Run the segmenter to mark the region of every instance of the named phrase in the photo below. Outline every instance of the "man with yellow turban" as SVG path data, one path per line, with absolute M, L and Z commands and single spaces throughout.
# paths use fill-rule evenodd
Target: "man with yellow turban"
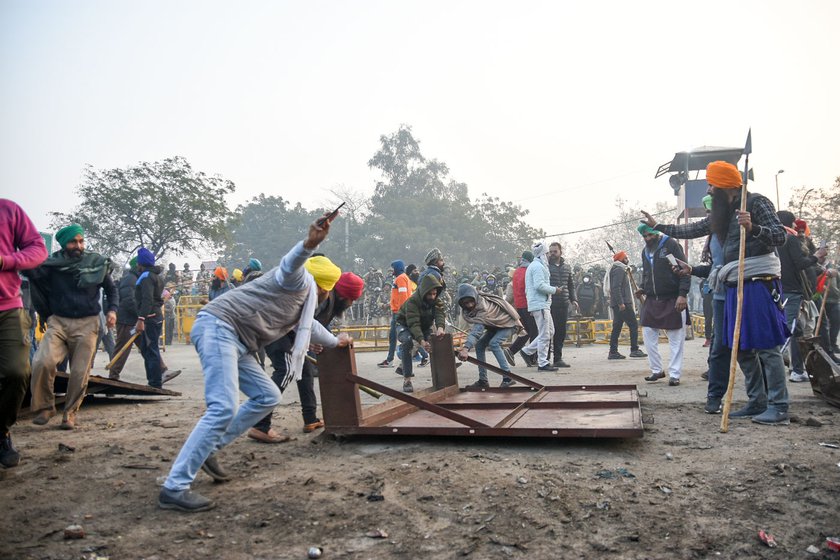
M 193 430 L 173 463 L 158 499 L 159 507 L 189 512 L 204 511 L 215 506 L 212 501 L 192 491 L 190 487 L 200 468 L 220 483 L 230 478 L 220 465 L 215 454 L 249 429 L 279 403 L 282 393 L 262 369 L 253 354 L 295 329 L 296 335 L 289 366 L 292 378 L 300 379 L 305 355 L 311 342 L 325 347 L 346 346 L 353 340 L 345 334 L 336 337 L 314 319 L 315 309 L 335 283 L 337 276 L 328 266 L 304 267 L 314 250 L 327 236 L 330 225 L 328 220 L 318 220 L 310 225 L 307 238 L 297 244 L 284 256 L 279 265 L 262 276 L 212 301 L 199 312 L 191 332 L 191 339 L 198 352 L 205 380 L 206 411 Z M 249 397 L 239 405 L 239 390 Z
M 782 298 L 781 265 L 775 249 L 785 243 L 785 230 L 770 199 L 756 193 L 747 193 L 746 211 L 740 212 L 742 176 L 736 167 L 728 162 L 716 161 L 707 165 L 706 176 L 712 198 L 711 211 L 707 217 L 699 221 L 681 225 L 658 225 L 649 213 L 643 212 L 647 226 L 676 238 L 697 238 L 713 234 L 712 243 L 720 243 L 719 257 L 715 258 L 714 245 L 712 266 L 681 267 L 681 274 L 693 274 L 700 277 L 708 277 L 711 289 L 724 295 L 719 340 L 730 349 L 734 338 L 739 258 L 740 228 L 744 228 L 746 240 L 742 325 L 737 360 L 744 373 L 748 402 L 744 407 L 730 414 L 730 418 L 751 418 L 754 423 L 773 425 L 789 423 L 789 399 L 781 347 L 790 334 L 780 303 Z M 728 374 L 728 360 L 723 364 L 724 352 L 716 352 L 713 341 L 709 374 L 709 391 L 706 412 L 716 413 L 726 389 Z

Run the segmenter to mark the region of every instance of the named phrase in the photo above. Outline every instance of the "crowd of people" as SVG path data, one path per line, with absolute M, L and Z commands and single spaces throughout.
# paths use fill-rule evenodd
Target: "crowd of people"
M 60 429 L 75 429 L 97 347 L 105 331 L 116 329 L 115 348 L 139 348 L 149 386 L 160 387 L 181 372 L 168 370 L 158 347 L 162 334 L 175 332 L 163 323 L 174 316 L 175 299 L 180 295 L 199 295 L 203 304 L 189 333 L 202 367 L 207 407 L 175 459 L 158 498 L 159 507 L 191 512 L 213 508 L 213 501 L 190 490 L 199 469 L 221 482 L 230 478 L 218 460 L 218 452 L 242 434 L 268 444 L 289 440 L 271 428 L 271 414 L 293 379 L 300 393 L 304 431 L 321 429 L 314 389 L 314 366 L 322 349 L 350 345 L 351 337 L 330 332 L 330 324 L 372 293 L 388 294 L 389 349 L 379 368 L 394 367 L 403 380 L 403 392 L 413 392 L 414 365 L 428 365 L 432 337 L 459 330 L 466 335 L 457 357 L 464 362 L 472 351 L 485 364 L 488 349 L 505 373 L 519 360 L 543 373 L 571 367 L 563 356 L 569 314 L 594 317 L 601 307 L 613 320 L 607 361 L 626 359 L 618 347 L 625 324 L 629 332 L 629 358 L 647 359 L 650 384 L 665 379 L 673 388 L 680 385 L 687 328 L 691 276 L 702 278 L 708 353 L 706 413 L 718 415 L 726 391 L 732 350 L 744 375 L 748 402 L 729 416 L 769 425 L 789 423 L 787 382 L 809 381 L 795 338 L 814 335 L 834 361 L 840 324 L 840 288 L 824 242 L 815 247 L 806 223 L 787 211 L 777 211 L 766 197 L 750 192 L 741 211 L 741 173 L 730 163 L 714 162 L 707 167 L 706 218 L 683 225 L 661 224 L 644 211 L 637 229 L 645 242 L 635 271 L 626 252 L 616 251 L 610 268 L 596 273 L 573 268 L 564 258 L 562 244 L 537 241 L 504 271 L 450 270 L 440 248 L 429 249 L 421 268 L 395 257 L 390 266 L 390 278 L 373 268 L 363 277 L 341 269 L 316 249 L 330 231 L 329 215 L 311 224 L 306 235 L 269 271 L 254 257 L 241 269 L 215 268 L 212 274 L 202 265 L 195 277 L 186 264 L 181 272 L 171 263 L 165 273 L 151 250 L 140 248 L 116 283 L 111 259 L 86 249 L 84 229 L 72 223 L 54 235 L 61 248 L 49 256 L 42 238 L 23 210 L 11 200 L 0 199 L 0 350 L 0 412 L 3 420 L 0 465 L 13 468 L 20 459 L 9 434 L 28 388 L 35 425 L 47 425 L 58 413 L 54 389 L 56 371 L 65 367 L 68 379 Z M 678 239 L 706 238 L 699 264 L 689 264 Z M 743 298 L 737 296 L 740 232 L 745 234 Z M 34 311 L 45 329 L 36 353 L 30 352 Z M 486 369 L 479 364 L 478 377 L 467 389 L 484 390 L 490 387 Z M 818 332 L 814 332 L 814 309 L 823 297 L 827 312 Z M 109 363 L 111 379 L 119 379 L 128 352 Z M 741 303 L 743 311 L 738 347 L 733 349 L 736 310 Z M 663 332 L 670 350 L 666 366 L 658 346 Z M 503 374 L 500 387 L 510 387 L 516 381 Z M 248 398 L 239 405 L 240 391 Z

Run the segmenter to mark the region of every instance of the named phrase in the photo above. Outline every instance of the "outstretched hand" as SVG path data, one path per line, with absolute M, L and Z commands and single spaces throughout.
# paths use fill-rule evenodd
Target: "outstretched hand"
M 644 210 L 640 210 L 643 215 L 645 219 L 639 220 L 652 228 L 656 226 L 657 222 L 654 219 L 651 214 L 650 214 Z
M 304 248 L 308 250 L 315 249 L 328 235 L 330 227 L 330 221 L 324 220 L 329 214 L 325 213 L 323 217 L 310 224 L 307 238 L 304 242 Z

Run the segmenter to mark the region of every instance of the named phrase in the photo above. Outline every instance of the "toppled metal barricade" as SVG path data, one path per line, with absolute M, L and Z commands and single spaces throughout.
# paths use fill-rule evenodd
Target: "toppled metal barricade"
M 459 388 L 452 337 L 446 335 L 439 338 L 433 336 L 431 358 L 432 387 L 410 395 L 358 375 L 353 348 L 326 349 L 319 357 L 319 382 L 326 433 L 338 435 L 374 435 L 581 438 L 626 438 L 644 436 L 638 392 L 635 385 L 579 385 L 547 386 L 512 373 L 505 374 L 519 382 L 518 386 L 477 390 Z M 364 386 L 392 397 L 391 401 L 362 408 L 357 385 Z M 490 371 L 501 373 L 501 368 L 482 363 Z M 470 362 L 480 364 L 473 357 Z

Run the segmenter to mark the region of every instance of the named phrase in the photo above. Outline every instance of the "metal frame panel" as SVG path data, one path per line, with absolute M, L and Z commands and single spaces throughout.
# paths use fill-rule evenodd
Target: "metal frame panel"
M 433 387 L 413 394 L 407 394 L 358 375 L 353 348 L 326 349 L 319 357 L 319 383 L 327 433 L 338 435 L 387 435 L 488 437 L 607 438 L 643 437 L 643 429 L 638 391 L 635 385 L 587 385 L 547 386 L 470 357 L 468 361 L 500 375 L 506 375 L 520 382 L 519 386 L 481 390 L 459 389 L 451 335 L 432 339 L 431 364 Z M 362 409 L 356 385 L 363 385 L 392 397 L 394 400 Z

